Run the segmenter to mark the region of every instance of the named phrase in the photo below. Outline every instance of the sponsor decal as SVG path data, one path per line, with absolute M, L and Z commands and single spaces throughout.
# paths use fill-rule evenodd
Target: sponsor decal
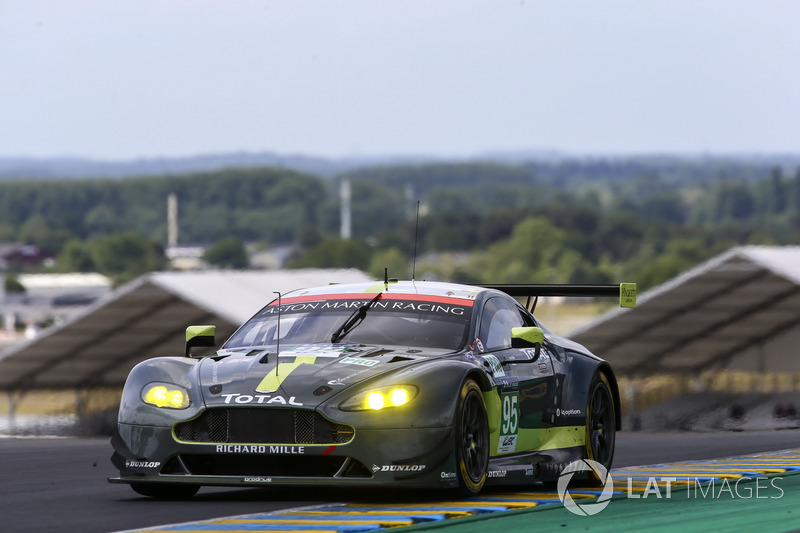
M 488 478 L 505 478 L 507 475 L 507 471 L 503 470 L 499 470 L 501 471 L 489 471 L 487 474 Z
M 497 454 L 511 453 L 515 451 L 516 447 L 517 439 L 517 435 L 507 435 L 503 436 L 501 435 L 499 439 L 498 448 Z
M 359 371 L 337 379 L 335 380 L 331 380 L 326 383 L 329 385 L 339 385 L 343 386 L 346 385 L 346 381 L 350 379 L 365 373 L 368 372 L 368 369 L 364 369 Z
M 443 472 L 445 471 L 441 472 L 441 479 L 455 479 L 456 477 L 456 473 L 454 472 Z
M 579 409 L 566 409 L 562 410 L 557 408 L 556 412 L 557 416 L 574 416 L 581 415 L 583 412 Z
M 391 295 L 384 294 L 381 299 L 373 302 L 369 310 L 406 311 L 455 316 L 464 316 L 472 305 L 472 301 L 458 299 L 457 303 L 453 303 L 454 298 L 438 298 L 434 297 L 416 300 L 394 300 Z M 340 310 L 357 310 L 370 301 L 361 297 L 354 299 L 331 299 L 319 302 L 318 297 L 313 297 L 316 301 L 306 301 L 287 303 L 286 299 L 279 309 L 281 314 L 315 311 Z M 278 306 L 273 304 L 262 312 L 262 316 L 267 315 L 278 314 Z
M 420 472 L 426 469 L 426 465 L 376 465 L 374 464 L 372 468 L 373 472 Z
M 328 357 L 335 358 L 348 351 L 347 346 L 333 345 L 299 345 L 290 350 L 280 352 L 280 357 Z
M 350 357 L 345 357 L 341 359 L 340 358 L 339 363 L 357 365 L 368 367 L 376 366 L 379 362 L 378 360 L 373 360 L 365 359 Z
M 272 482 L 272 478 L 268 477 L 246 477 L 242 480 L 245 482 L 253 482 L 270 483 Z
M 494 377 L 502 377 L 506 375 L 499 360 L 495 356 L 491 355 L 484 355 L 482 357 L 490 367 L 491 372 Z
M 264 445 L 216 445 L 216 453 L 267 454 L 305 454 L 305 446 Z
M 474 345 L 478 352 L 482 353 L 485 352 L 485 348 L 480 338 L 476 338 L 474 341 Z
M 297 402 L 295 397 L 291 396 L 288 400 L 282 396 L 264 395 L 262 394 L 250 395 L 235 393 L 221 395 L 225 399 L 224 403 L 229 404 L 233 403 L 240 404 L 248 404 L 252 403 L 263 404 L 275 404 L 284 405 L 303 406 L 304 404 L 300 402 Z
M 503 385 L 500 385 L 500 393 L 503 394 L 511 393 L 515 393 L 519 391 L 520 385 L 519 378 L 513 377 L 509 377 L 504 380 Z
M 536 399 L 544 397 L 548 391 L 548 385 L 547 381 L 541 381 L 525 388 L 521 391 L 524 398 L 529 399 Z
M 502 403 L 500 435 L 498 443 L 497 454 L 513 453 L 516 449 L 520 416 L 519 407 L 519 397 L 518 393 L 502 394 Z
M 160 462 L 144 461 L 140 461 L 126 460 L 125 466 L 129 468 L 159 468 L 161 464 Z

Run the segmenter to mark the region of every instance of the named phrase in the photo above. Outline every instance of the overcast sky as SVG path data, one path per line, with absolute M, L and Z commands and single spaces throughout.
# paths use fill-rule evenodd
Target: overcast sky
M 329 156 L 409 154 L 455 156 L 510 150 L 547 150 L 599 154 L 654 153 L 800 153 L 800 0 L 594 0 L 590 1 L 486 0 L 217 0 L 0 0 L 0 156 L 76 156 L 118 160 L 142 157 L 183 156 L 238 151 Z

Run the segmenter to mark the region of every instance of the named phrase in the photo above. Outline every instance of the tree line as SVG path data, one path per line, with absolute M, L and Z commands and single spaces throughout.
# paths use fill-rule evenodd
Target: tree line
M 646 289 L 731 246 L 742 244 L 800 244 L 800 171 L 745 163 L 704 166 L 694 161 L 683 164 L 671 159 L 658 164 L 619 161 L 612 164 L 511 165 L 494 162 L 399 165 L 363 169 L 330 179 L 284 169 L 250 168 L 159 177 L 113 179 L 0 181 L 0 242 L 16 241 L 37 245 L 56 256 L 55 264 L 41 269 L 56 271 L 99 271 L 122 282 L 148 271 L 167 268 L 164 251 L 167 235 L 166 199 L 170 193 L 179 197 L 179 242 L 207 247 L 207 261 L 232 268 L 246 268 L 245 243 L 263 248 L 290 244 L 295 248 L 288 267 L 356 267 L 380 276 L 387 266 L 393 277 L 399 277 L 436 278 L 481 283 L 637 281 Z M 340 218 L 339 182 L 350 180 L 352 193 L 352 239 L 344 240 L 339 236 Z

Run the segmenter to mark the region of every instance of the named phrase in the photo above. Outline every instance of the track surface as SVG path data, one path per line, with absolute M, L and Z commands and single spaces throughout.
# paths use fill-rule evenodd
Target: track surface
M 391 501 L 411 494 L 386 491 L 382 494 L 326 489 L 230 489 L 204 488 L 191 501 L 163 502 L 137 496 L 126 485 L 109 485 L 105 479 L 116 474 L 109 460 L 111 449 L 107 439 L 0 439 L 0 530 L 11 532 L 112 532 L 224 516 L 273 511 L 288 508 L 351 500 L 380 498 Z M 703 459 L 791 448 L 800 446 L 800 430 L 769 432 L 713 433 L 618 433 L 615 467 L 630 466 L 696 459 Z

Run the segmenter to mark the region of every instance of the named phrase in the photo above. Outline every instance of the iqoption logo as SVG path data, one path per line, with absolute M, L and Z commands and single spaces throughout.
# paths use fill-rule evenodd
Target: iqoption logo
M 611 476 L 603 465 L 593 460 L 583 459 L 571 463 L 563 469 L 557 484 L 558 495 L 567 510 L 579 516 L 592 516 L 604 510 L 608 505 L 613 494 L 613 480 Z M 597 499 L 586 503 L 579 503 L 574 500 L 568 489 L 569 484 L 576 472 L 592 472 L 603 484 L 603 491 Z

